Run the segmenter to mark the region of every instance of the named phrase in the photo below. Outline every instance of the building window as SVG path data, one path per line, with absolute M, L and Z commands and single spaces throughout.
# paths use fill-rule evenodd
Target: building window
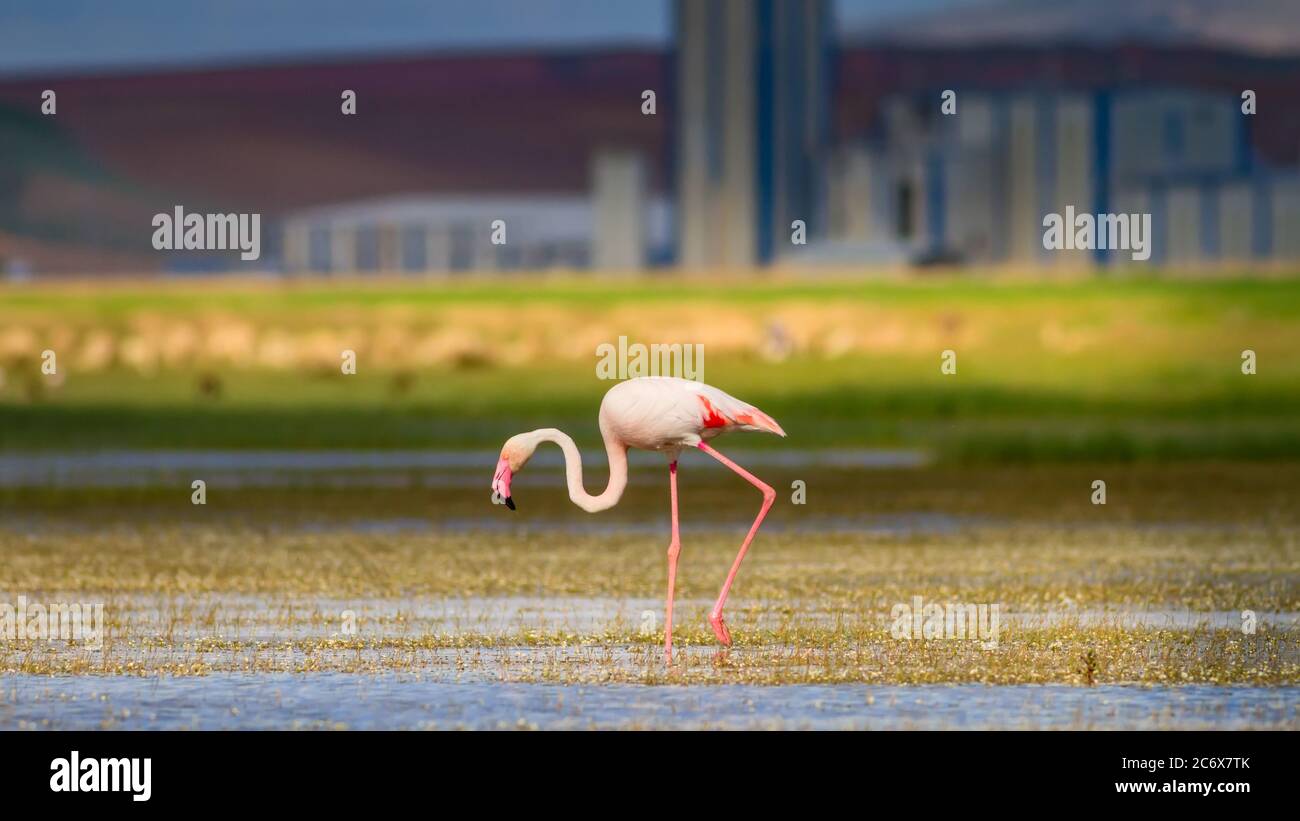
M 1185 148 L 1185 133 L 1184 122 L 1181 112 L 1165 112 L 1163 127 L 1163 149 L 1167 159 L 1176 161 L 1183 159 Z
M 911 239 L 914 234 L 914 226 L 913 222 L 915 193 L 912 185 L 908 180 L 898 183 L 896 190 L 895 203 L 896 208 L 895 217 L 895 222 L 898 238 L 906 240 Z

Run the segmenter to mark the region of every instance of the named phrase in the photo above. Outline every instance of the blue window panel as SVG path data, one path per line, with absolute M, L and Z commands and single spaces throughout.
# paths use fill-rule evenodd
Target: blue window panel
M 1184 158 L 1186 147 L 1185 124 L 1181 112 L 1166 112 L 1163 119 L 1162 130 L 1162 146 L 1167 159 L 1172 164 L 1179 162 Z

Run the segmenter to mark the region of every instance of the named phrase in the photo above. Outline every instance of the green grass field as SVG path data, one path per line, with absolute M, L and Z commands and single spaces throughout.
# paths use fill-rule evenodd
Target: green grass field
M 1300 281 L 1258 278 L 1225 280 L 1101 279 L 1025 282 L 971 277 L 913 281 L 685 280 L 622 282 L 510 278 L 477 282 L 248 282 L 9 286 L 0 291 L 0 448 L 206 447 L 217 448 L 497 447 L 510 432 L 555 425 L 594 445 L 596 408 L 609 383 L 595 377 L 596 345 L 626 335 L 631 342 L 702 343 L 705 351 L 705 380 L 758 405 L 782 422 L 794 447 L 893 446 L 921 448 L 947 460 L 1293 459 L 1300 450 Z M 343 348 L 357 351 L 357 374 L 345 376 L 337 364 Z M 60 375 L 41 374 L 41 351 L 58 354 Z M 1240 357 L 1247 348 L 1257 353 L 1258 373 L 1243 376 Z M 939 373 L 943 350 L 957 353 L 957 374 Z M 745 446 L 781 446 L 763 436 Z

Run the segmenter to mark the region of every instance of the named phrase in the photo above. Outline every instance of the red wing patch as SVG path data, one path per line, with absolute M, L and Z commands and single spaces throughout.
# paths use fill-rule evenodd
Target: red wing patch
M 706 428 L 721 428 L 733 425 L 741 426 L 785 436 L 785 432 L 781 428 L 771 417 L 756 408 L 750 407 L 744 411 L 736 414 L 734 418 L 729 417 L 720 412 L 705 396 L 699 396 L 703 409 L 702 425 Z
M 724 427 L 731 422 L 717 410 L 705 396 L 698 396 L 704 407 L 704 413 L 702 421 L 705 428 L 712 428 Z

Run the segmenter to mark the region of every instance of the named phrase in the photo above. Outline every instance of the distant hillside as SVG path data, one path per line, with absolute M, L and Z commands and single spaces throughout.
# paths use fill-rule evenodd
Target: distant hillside
M 58 115 L 43 125 L 57 128 L 83 161 L 155 191 L 162 211 L 178 198 L 270 213 L 313 205 L 409 192 L 443 191 L 460 193 L 586 191 L 591 153 L 603 146 L 638 149 L 650 160 L 650 185 L 657 191 L 667 186 L 663 158 L 671 100 L 660 102 L 660 117 L 641 115 L 641 89 L 665 87 L 666 59 L 656 51 L 456 54 L 188 70 L 169 69 L 98 75 L 32 77 L 0 82 L 0 147 L 23 136 L 9 133 L 5 123 L 35 113 L 45 87 L 58 91 Z M 8 152 L 5 159 L 29 174 L 42 154 L 33 149 Z M 348 88 L 359 97 L 355 117 L 340 114 L 340 94 Z

